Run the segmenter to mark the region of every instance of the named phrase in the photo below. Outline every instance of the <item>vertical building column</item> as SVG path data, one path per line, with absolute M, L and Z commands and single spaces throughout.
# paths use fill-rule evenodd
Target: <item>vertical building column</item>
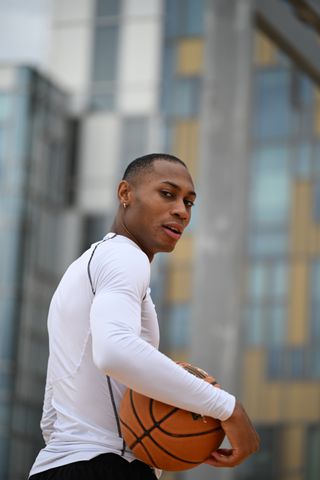
M 241 304 L 243 288 L 244 238 L 246 219 L 245 209 L 248 179 L 248 139 L 249 121 L 253 22 L 252 21 L 252 0 L 207 0 L 205 15 L 205 55 L 201 120 L 199 176 L 198 220 L 195 241 L 195 265 L 191 355 L 193 362 L 216 376 L 224 389 L 237 394 L 239 390 L 241 369 Z M 206 479 L 213 474 L 216 480 L 231 478 L 233 474 L 232 470 L 212 470 L 207 466 L 202 466 L 185 475 L 189 479 Z

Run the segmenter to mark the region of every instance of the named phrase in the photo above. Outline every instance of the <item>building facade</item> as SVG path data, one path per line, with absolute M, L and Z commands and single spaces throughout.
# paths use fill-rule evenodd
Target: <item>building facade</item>
M 260 433 L 262 441 L 261 451 L 239 468 L 228 471 L 212 471 L 206 466 L 174 475 L 166 474 L 166 479 L 223 479 L 314 480 L 319 477 L 320 422 L 319 339 L 320 331 L 319 208 L 320 108 L 319 1 L 247 0 L 58 0 L 54 2 L 51 33 L 51 52 L 45 67 L 50 78 L 70 94 L 74 144 L 55 174 L 69 179 L 66 197 L 59 186 L 45 185 L 37 172 L 43 171 L 41 153 L 35 153 L 37 166 L 29 177 L 42 188 L 26 202 L 35 219 L 42 215 L 46 223 L 44 245 L 53 240 L 49 232 L 57 233 L 52 212 L 61 211 L 63 254 L 55 271 L 61 272 L 67 263 L 104 234 L 110 225 L 116 204 L 115 185 L 129 161 L 146 152 L 163 151 L 175 154 L 186 162 L 195 180 L 199 194 L 190 227 L 171 256 L 159 256 L 153 267 L 153 290 L 161 325 L 161 348 L 176 360 L 190 360 L 217 376 L 223 386 L 241 398 Z M 38 440 L 31 440 L 29 449 L 23 449 L 26 416 L 19 420 L 23 407 L 32 432 L 37 431 L 38 402 L 44 374 L 43 361 L 36 381 L 27 377 L 25 370 L 33 352 L 20 344 L 17 349 L 21 374 L 11 379 L 17 402 L 25 406 L 10 409 L 13 428 L 15 445 L 26 467 L 38 447 Z M 56 277 L 45 274 L 46 288 L 28 274 L 23 288 L 45 308 Z M 25 316 L 19 328 L 42 346 L 45 357 L 45 322 L 32 324 L 33 310 L 22 303 Z M 31 236 L 24 248 L 30 259 L 38 249 Z M 45 248 L 37 260 L 50 263 L 55 258 Z M 63 131 L 59 136 L 62 146 L 71 129 Z M 30 393 L 30 383 L 39 381 L 39 388 Z M 18 257 L 12 253 L 10 273 Z M 47 189 L 50 204 L 42 204 Z M 5 147 L 0 135 L 0 158 Z M 50 134 L 41 132 L 51 143 Z M 11 285 L 2 281 L 3 289 Z
M 0 322 L 1 330 L 0 362 L 1 368 L 1 390 L 0 405 L 1 411 L 0 474 L 1 478 L 16 480 L 25 478 L 33 457 L 42 444 L 39 426 L 48 351 L 47 347 L 46 316 L 51 295 L 61 272 L 60 258 L 62 221 L 63 213 L 67 203 L 68 149 L 67 97 L 46 78 L 27 67 L 2 67 L 0 69 L 0 150 L 1 182 L 0 186 L 1 258 Z

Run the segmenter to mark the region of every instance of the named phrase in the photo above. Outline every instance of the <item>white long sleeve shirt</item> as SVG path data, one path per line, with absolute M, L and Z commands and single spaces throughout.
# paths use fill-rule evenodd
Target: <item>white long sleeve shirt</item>
M 111 452 L 116 453 L 131 461 L 136 457 L 127 449 L 123 450 L 123 441 L 120 437 L 114 407 L 118 410 L 126 386 L 153 398 L 196 413 L 225 420 L 232 414 L 236 398 L 221 389 L 216 388 L 186 371 L 169 358 L 158 351 L 159 331 L 156 313 L 150 295 L 150 264 L 147 256 L 135 243 L 123 236 L 109 233 L 95 250 L 96 244 L 69 266 L 54 294 L 50 306 L 48 320 L 49 342 L 49 355 L 46 386 L 41 426 L 46 446 L 40 452 L 31 470 L 30 475 L 55 467 L 82 460 L 88 460 L 100 454 Z M 112 396 L 108 383 L 111 382 Z M 88 274 L 88 263 L 91 281 Z

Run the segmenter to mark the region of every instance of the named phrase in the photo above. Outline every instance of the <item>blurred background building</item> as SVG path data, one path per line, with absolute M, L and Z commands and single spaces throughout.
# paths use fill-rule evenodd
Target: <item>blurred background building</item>
M 9 49 L 0 46 L 0 59 L 6 60 L 0 68 L 0 229 L 1 247 L 0 300 L 0 477 L 9 480 L 23 480 L 42 442 L 39 429 L 47 357 L 46 314 L 51 295 L 67 264 L 108 230 L 116 206 L 115 187 L 125 166 L 134 158 L 147 152 L 164 151 L 178 155 L 187 163 L 195 179 L 199 195 L 189 230 L 181 240 L 174 254 L 157 258 L 153 268 L 153 294 L 161 323 L 162 349 L 175 359 L 189 359 L 217 376 L 224 387 L 236 393 L 245 405 L 262 438 L 262 450 L 243 465 L 231 471 L 213 471 L 206 466 L 164 478 L 184 480 L 194 479 L 277 480 L 314 480 L 320 477 L 320 42 L 320 2 L 300 0 L 34 0 L 28 3 L 29 13 L 47 5 L 40 44 L 45 45 L 37 57 L 30 56 L 30 46 L 14 59 L 17 65 L 10 65 Z M 14 42 L 23 4 L 17 0 L 10 3 L 11 18 L 15 19 Z M 0 0 L 1 14 L 8 12 L 8 2 Z

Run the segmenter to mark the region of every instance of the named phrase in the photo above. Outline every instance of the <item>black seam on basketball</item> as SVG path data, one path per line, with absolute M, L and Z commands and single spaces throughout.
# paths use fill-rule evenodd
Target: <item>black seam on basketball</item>
M 128 425 L 120 418 L 121 423 L 129 430 L 134 437 L 136 437 L 137 441 L 136 441 L 131 445 L 129 445 L 129 447 L 132 451 L 138 443 L 145 451 L 150 460 L 150 463 L 155 466 L 156 464 L 154 460 L 149 452 L 143 443 L 141 443 L 142 438 L 144 438 L 144 436 L 140 437 L 138 437 L 136 433 L 132 430 L 132 428 Z
M 150 405 L 150 415 L 152 419 L 161 432 L 162 432 L 169 436 L 174 437 L 181 438 L 190 437 L 194 437 L 212 433 L 216 431 L 222 430 L 221 426 L 205 431 L 198 432 L 196 433 L 180 434 L 176 434 L 169 432 L 162 427 L 161 427 L 159 422 L 156 422 L 156 420 L 154 416 L 152 408 L 153 404 L 153 400 L 151 400 Z M 166 419 L 165 417 L 164 420 Z
M 174 407 L 173 408 L 173 409 L 157 422 L 155 420 L 153 416 L 152 419 L 154 420 L 154 424 L 151 428 L 147 429 L 143 424 L 135 409 L 133 394 L 133 390 L 130 390 L 130 399 L 133 412 L 136 418 L 143 430 L 143 434 L 140 437 L 136 436 L 137 440 L 132 444 L 131 449 L 135 447 L 137 443 L 140 443 L 143 438 L 147 437 L 147 436 L 151 438 L 150 436 L 150 432 L 151 432 L 160 425 L 160 423 L 164 421 L 172 415 L 179 409 Z M 152 410 L 151 404 L 153 404 L 154 400 L 150 399 L 149 406 L 150 404 L 150 415 L 151 413 L 151 408 Z

